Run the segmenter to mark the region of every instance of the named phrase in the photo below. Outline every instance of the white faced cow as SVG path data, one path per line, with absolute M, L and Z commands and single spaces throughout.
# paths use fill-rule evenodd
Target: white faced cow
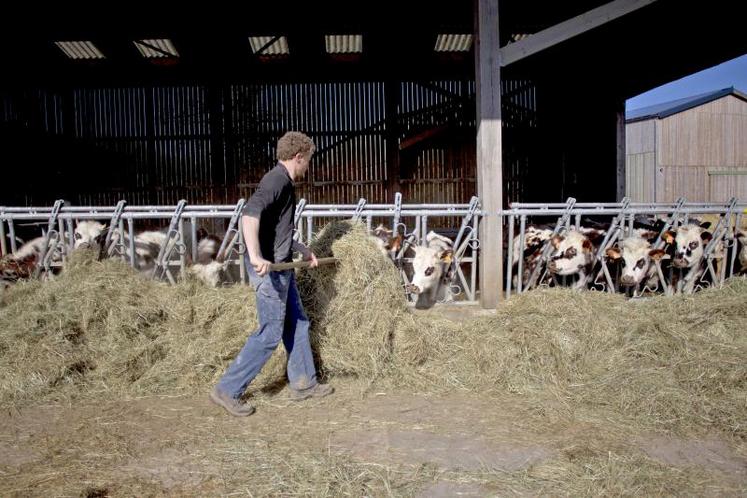
M 103 241 L 101 236 L 105 237 L 107 227 L 99 222 L 94 220 L 87 220 L 77 222 L 75 227 L 73 237 L 74 235 L 73 249 L 99 247 Z
M 416 307 L 421 308 L 427 308 L 433 306 L 437 300 L 448 297 L 450 293 L 450 277 L 449 270 L 453 257 L 453 241 L 432 231 L 427 234 L 425 245 L 412 246 L 411 249 L 414 253 L 412 264 L 413 268 L 413 275 L 411 283 L 406 286 L 408 291 L 418 296 Z
M 656 267 L 652 263 L 669 257 L 663 249 L 653 249 L 650 240 L 639 232 L 622 240 L 613 247 L 606 249 L 606 256 L 611 261 L 620 263 L 621 269 L 620 284 L 625 287 L 632 288 L 638 288 L 644 280 L 647 284 L 656 278 Z

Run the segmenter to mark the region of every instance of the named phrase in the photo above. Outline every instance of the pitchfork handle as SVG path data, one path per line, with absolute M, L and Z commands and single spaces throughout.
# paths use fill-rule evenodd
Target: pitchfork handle
M 309 261 L 294 261 L 296 262 L 281 263 L 277 263 L 269 265 L 269 271 L 281 271 L 299 268 L 308 268 L 312 262 Z M 332 264 L 339 262 L 336 258 L 332 257 L 328 257 L 326 258 L 320 258 L 317 260 L 319 265 Z

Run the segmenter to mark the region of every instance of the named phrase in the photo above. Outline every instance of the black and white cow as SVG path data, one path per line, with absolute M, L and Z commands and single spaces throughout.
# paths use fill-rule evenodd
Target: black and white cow
M 679 270 L 685 275 L 672 283 L 674 292 L 689 294 L 693 292 L 699 278 L 703 275 L 707 280 L 707 274 L 703 273 L 706 267 L 706 259 L 704 250 L 713 237 L 709 230 L 710 222 L 706 222 L 700 225 L 690 224 L 678 227 L 676 231 L 667 231 L 663 236 L 667 243 L 674 247 L 674 256 L 672 262 L 674 268 Z M 723 247 L 720 243 L 714 250 L 714 257 L 718 260 L 723 259 Z

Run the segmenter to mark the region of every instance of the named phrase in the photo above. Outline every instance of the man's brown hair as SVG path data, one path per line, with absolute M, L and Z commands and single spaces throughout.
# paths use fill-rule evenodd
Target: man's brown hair
M 300 153 L 305 156 L 309 156 L 314 153 L 316 148 L 312 139 L 303 133 L 295 131 L 289 131 L 282 136 L 278 141 L 277 146 L 277 159 L 282 161 L 286 160 L 290 160 L 294 158 L 296 154 Z

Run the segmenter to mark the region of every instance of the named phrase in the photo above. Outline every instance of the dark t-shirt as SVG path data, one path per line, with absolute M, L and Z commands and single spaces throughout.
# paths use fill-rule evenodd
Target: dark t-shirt
M 260 250 L 263 258 L 274 263 L 288 262 L 292 261 L 292 249 L 295 207 L 295 200 L 294 185 L 286 168 L 279 162 L 272 170 L 265 174 L 256 190 L 244 207 L 243 214 L 260 219 L 259 230 L 259 236 Z

